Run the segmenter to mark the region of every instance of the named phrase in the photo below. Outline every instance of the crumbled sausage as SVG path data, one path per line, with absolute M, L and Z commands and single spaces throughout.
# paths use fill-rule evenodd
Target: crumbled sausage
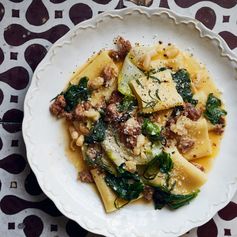
M 118 130 L 120 137 L 121 142 L 123 142 L 127 148 L 133 149 L 137 144 L 137 141 L 138 137 L 141 133 L 141 125 L 138 121 L 138 120 L 134 118 L 131 118 L 126 121 L 126 122 L 119 124 L 118 129 Z
M 57 96 L 57 97 L 53 103 L 50 107 L 50 112 L 55 116 L 59 118 L 62 117 L 63 113 L 64 113 L 64 109 L 66 105 L 66 103 L 65 99 L 63 95 L 61 95 Z
M 192 149 L 195 144 L 194 140 L 191 139 L 187 137 L 183 136 L 179 138 L 178 141 L 178 146 L 177 146 L 179 150 L 181 153 L 185 153 Z
M 105 120 L 110 123 L 115 123 L 122 122 L 127 120 L 129 115 L 128 114 L 128 113 L 123 112 L 119 112 L 118 106 L 122 99 L 122 96 L 117 92 L 113 92 L 109 100 L 109 102 L 105 110 L 106 116 L 105 115 Z
M 130 135 L 120 134 L 120 140 L 123 144 L 124 143 L 125 146 L 130 149 L 134 149 L 135 146 L 136 148 L 137 142 L 137 135 Z
M 186 103 L 184 107 L 184 115 L 190 119 L 194 121 L 196 121 L 201 117 L 202 113 L 201 109 L 199 109 L 195 108 L 192 104 L 188 103 Z
M 222 124 L 216 124 L 215 126 L 211 131 L 218 135 L 221 135 L 224 131 L 224 125 Z
M 121 113 L 118 112 L 117 105 L 115 104 L 109 104 L 106 108 L 106 115 L 105 119 L 106 121 L 111 123 L 116 121 L 121 117 Z
M 127 122 L 122 123 L 120 127 L 119 128 L 120 132 L 126 135 L 132 135 L 132 136 L 141 134 L 141 125 L 138 121 L 138 120 L 134 118 L 131 118 L 126 121 Z
M 111 50 L 110 55 L 110 56 L 114 61 L 118 61 L 123 60 L 131 49 L 132 48 L 131 45 L 130 41 L 123 39 L 125 38 L 119 37 L 118 37 L 116 41 L 116 46 L 117 44 L 118 49 L 117 51 L 113 50 Z
M 88 102 L 84 102 L 79 104 L 78 104 L 75 109 L 74 112 L 74 116 L 75 120 L 84 120 L 86 117 L 84 112 L 89 110 L 92 107 L 90 103 Z
M 96 149 L 95 149 L 92 147 L 91 147 L 87 149 L 86 154 L 90 159 L 95 159 L 97 157 L 97 153 Z
M 152 200 L 153 195 L 154 191 L 154 188 L 153 188 L 149 186 L 145 186 L 144 189 L 143 193 L 143 197 L 148 201 Z
M 84 171 L 80 171 L 78 175 L 78 179 L 82 182 L 89 183 L 93 183 L 94 181 L 92 176 L 90 172 L 91 171 L 85 170 Z
M 108 88 L 110 80 L 117 77 L 118 76 L 118 72 L 115 68 L 110 65 L 106 65 L 101 74 L 101 76 L 104 80 L 104 84 L 106 88 L 107 86 Z
M 225 119 L 222 115 L 219 120 L 219 124 L 220 124 L 224 125 L 225 123 Z
M 88 86 L 89 88 L 94 90 L 100 88 L 102 85 L 103 87 L 104 82 L 104 78 L 102 77 L 95 77 L 97 78 L 93 78 L 88 81 Z
M 86 151 L 86 155 L 87 155 L 89 159 L 94 160 L 98 157 L 101 156 L 102 153 L 101 148 L 100 146 L 96 145 L 92 144 L 94 145 L 89 145 Z
M 118 103 L 122 101 L 122 96 L 119 92 L 115 91 L 114 91 L 111 96 L 109 100 L 109 104 L 111 104 Z

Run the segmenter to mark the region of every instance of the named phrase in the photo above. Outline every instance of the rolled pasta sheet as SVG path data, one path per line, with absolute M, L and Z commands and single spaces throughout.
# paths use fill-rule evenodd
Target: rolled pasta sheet
M 99 172 L 97 169 L 90 170 L 96 185 L 99 192 L 104 205 L 105 210 L 107 213 L 115 211 L 120 207 L 121 207 L 129 202 L 128 201 L 118 198 L 117 197 L 115 193 L 108 187 L 104 179 L 105 175 L 104 174 Z
M 175 147 L 169 147 L 171 148 L 166 148 L 165 151 L 166 152 L 170 154 L 173 161 L 174 166 L 170 174 L 169 184 L 171 187 L 174 183 L 175 184 L 172 191 L 173 192 L 177 194 L 186 194 L 191 193 L 195 191 L 201 187 L 207 180 L 207 175 L 202 171 L 196 167 L 182 156 Z M 150 183 L 155 186 L 158 185 L 158 186 L 167 184 L 166 183 L 166 178 L 164 174 L 160 173 L 159 172 L 155 179 L 151 180 Z
M 88 64 L 87 64 L 80 70 L 74 74 L 70 82 L 73 84 L 77 84 L 82 77 L 88 77 L 89 79 L 98 77 L 101 73 L 105 66 L 110 64 L 115 66 L 112 59 L 109 57 L 108 52 L 109 51 L 102 51 L 102 52 L 98 54 L 90 60 Z

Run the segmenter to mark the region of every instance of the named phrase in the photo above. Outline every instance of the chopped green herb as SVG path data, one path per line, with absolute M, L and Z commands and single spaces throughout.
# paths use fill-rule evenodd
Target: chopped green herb
M 90 144 L 92 143 L 101 142 L 105 139 L 106 125 L 102 118 L 100 118 L 95 124 L 92 128 L 89 134 L 90 135 L 85 136 L 85 142 Z
M 154 108 L 155 106 L 158 102 L 158 100 L 146 101 L 142 100 L 146 105 L 145 104 L 145 108 Z
M 162 67 L 158 69 L 158 72 L 167 70 L 167 68 L 166 67 Z
M 151 180 L 155 178 L 158 173 L 159 172 L 167 174 L 172 170 L 173 166 L 173 162 L 171 158 L 170 154 L 167 153 L 163 151 L 161 153 L 155 156 L 155 158 L 150 161 L 147 165 L 144 171 L 143 176 L 146 179 Z
M 161 209 L 166 205 L 167 205 L 172 209 L 176 209 L 181 207 L 187 204 L 198 195 L 199 191 L 199 190 L 196 191 L 192 193 L 184 195 L 176 194 L 172 194 L 167 188 L 163 187 L 154 187 L 155 190 L 153 195 L 153 199 L 155 207 L 155 209 Z
M 159 78 L 152 75 L 151 75 L 148 77 L 158 82 L 158 83 L 162 83 L 161 82 Z
M 197 100 L 193 99 L 193 95 L 191 87 L 191 83 L 190 76 L 187 70 L 185 69 L 180 69 L 174 74 L 172 74 L 172 77 L 176 84 L 176 88 L 178 92 L 182 97 L 185 102 L 188 102 L 194 105 L 198 104 L 197 103 Z
M 70 84 L 66 91 L 62 93 L 64 96 L 66 103 L 65 111 L 69 112 L 73 110 L 79 102 L 83 101 L 87 101 L 90 95 L 90 92 L 87 87 L 88 79 L 87 77 L 82 77 L 84 78 L 81 78 L 78 84 L 79 85 L 72 85 Z
M 137 105 L 137 102 L 135 98 L 134 97 L 126 96 L 125 96 L 122 101 L 118 106 L 119 113 L 120 112 L 129 112 L 133 110 Z
M 136 174 L 131 173 L 127 171 L 123 168 L 123 164 L 117 168 L 118 173 L 117 176 L 113 175 L 114 174 L 107 173 L 107 174 L 105 178 L 106 184 L 117 194 L 119 198 L 122 198 L 128 201 L 138 198 L 141 193 L 144 189 L 144 185 L 141 181 L 139 176 Z
M 142 126 L 142 131 L 143 135 L 147 136 L 150 139 L 148 140 L 155 141 L 161 141 L 162 139 L 161 132 L 161 128 L 157 125 L 156 124 L 151 122 L 149 119 L 145 118 Z
M 204 116 L 213 124 L 219 124 L 222 117 L 223 115 L 224 117 L 227 113 L 226 111 L 220 108 L 222 103 L 221 104 L 221 100 L 214 96 L 213 93 L 210 93 L 208 96 L 208 98 L 206 104 L 206 110 L 204 112 Z
M 136 79 L 136 83 L 144 89 L 144 87 L 139 80 L 140 79 Z

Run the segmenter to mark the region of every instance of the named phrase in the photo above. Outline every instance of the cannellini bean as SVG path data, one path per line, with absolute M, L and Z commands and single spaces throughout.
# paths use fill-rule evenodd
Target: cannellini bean
M 97 78 L 90 79 L 88 83 L 88 86 L 92 89 L 97 89 L 103 85 L 104 83 L 104 78 L 102 77 L 95 77 Z
M 75 128 L 73 126 L 69 126 L 69 132 L 72 139 L 75 140 L 77 139 L 79 135 Z
M 71 134 L 72 139 L 75 140 L 77 139 L 79 135 L 77 131 L 73 131 Z
M 84 115 L 89 118 L 93 120 L 93 121 L 97 121 L 100 117 L 100 113 L 97 111 L 93 109 L 91 109 L 89 110 L 84 112 Z
M 137 137 L 137 147 L 142 147 L 145 143 L 145 136 L 141 134 Z
M 139 155 L 141 153 L 141 149 L 139 147 L 135 147 L 133 150 L 133 154 L 135 155 Z
M 145 153 L 146 152 L 141 152 L 141 157 L 142 159 L 146 159 L 147 157 Z
M 84 141 L 84 135 L 80 135 L 76 141 L 76 145 L 80 147 L 83 145 Z
M 82 123 L 80 123 L 78 128 L 81 133 L 81 134 L 86 135 L 89 133 L 89 129 Z
M 133 161 L 126 161 L 125 164 L 125 169 L 130 172 L 132 172 L 132 173 L 136 171 L 136 163 Z

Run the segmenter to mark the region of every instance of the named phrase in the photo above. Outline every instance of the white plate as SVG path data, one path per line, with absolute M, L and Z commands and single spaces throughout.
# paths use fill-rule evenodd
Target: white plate
M 236 69 L 237 61 L 234 55 L 228 48 L 222 39 L 203 26 L 197 21 L 188 17 L 178 15 L 165 9 L 131 8 L 119 11 L 114 11 L 100 15 L 88 21 L 79 24 L 53 45 L 44 59 L 39 65 L 35 72 L 25 100 L 23 128 L 23 134 L 27 149 L 28 160 L 34 172 L 43 191 L 51 198 L 62 213 L 77 222 L 83 227 L 89 231 L 108 236 L 139 236 L 143 237 L 150 236 L 159 237 L 178 236 L 195 227 L 207 222 L 213 215 L 230 201 L 236 189 L 237 173 L 237 83 L 236 79 L 237 75 Z M 227 125 L 220 152 L 210 173 L 208 181 L 201 189 L 199 196 L 190 204 L 175 211 L 171 211 L 165 208 L 160 211 L 154 210 L 153 206 L 140 204 L 128 206 L 112 214 L 106 214 L 99 196 L 90 185 L 78 183 L 76 170 L 65 155 L 65 146 L 60 121 L 56 121 L 49 113 L 50 100 L 63 89 L 76 67 L 83 64 L 92 53 L 104 48 L 113 48 L 113 40 L 118 34 L 133 42 L 141 42 L 145 44 L 152 44 L 158 40 L 175 43 L 178 47 L 184 50 L 189 50 L 207 66 L 217 85 L 223 92 L 223 96 L 228 113 L 227 118 Z

